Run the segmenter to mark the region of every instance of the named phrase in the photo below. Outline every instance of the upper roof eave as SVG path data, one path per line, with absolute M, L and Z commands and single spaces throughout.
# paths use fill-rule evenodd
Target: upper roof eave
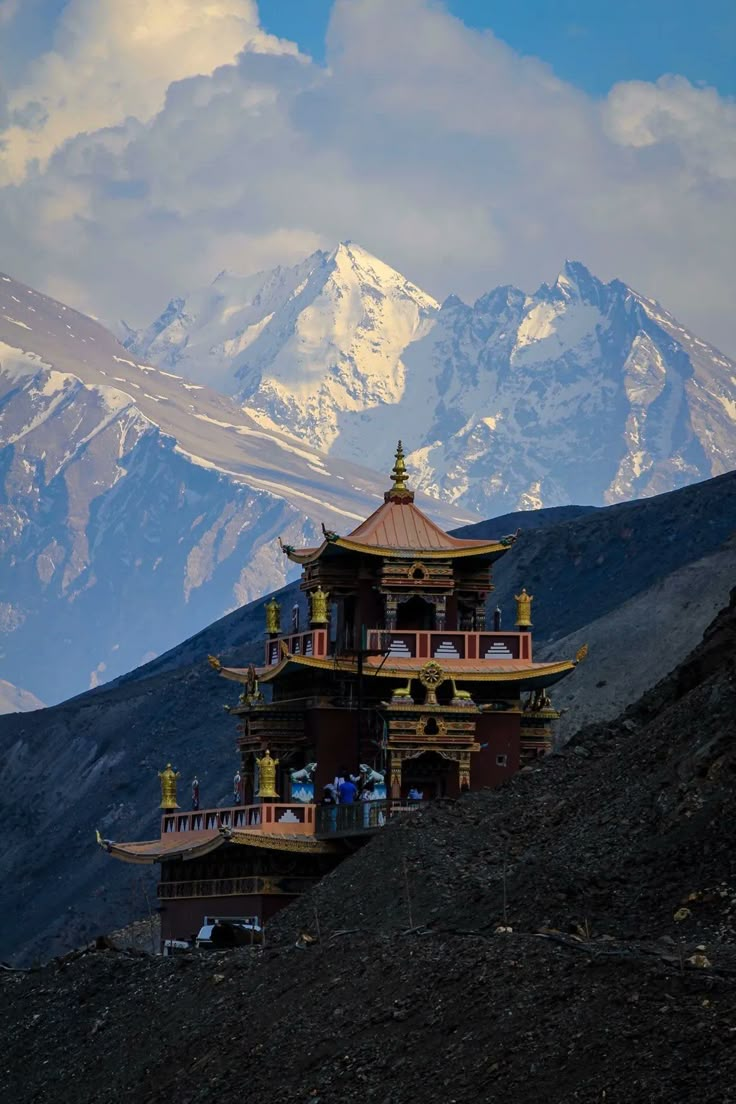
M 537 663 L 520 660 L 505 660 L 494 664 L 475 660 L 443 660 L 440 665 L 447 676 L 463 682 L 479 682 L 512 683 L 522 689 L 531 689 L 552 685 L 573 671 L 577 665 L 577 660 L 565 660 L 554 663 Z M 352 673 L 357 673 L 357 663 L 337 658 L 324 659 L 306 656 L 287 654 L 275 666 L 258 669 L 257 675 L 260 682 L 272 681 L 287 669 L 311 668 Z M 428 661 L 423 658 L 403 657 L 382 661 L 380 657 L 366 657 L 364 661 L 364 673 L 366 677 L 397 678 L 405 680 L 410 676 L 418 676 Z M 229 669 L 227 676 L 237 681 L 246 681 L 247 669 Z
M 443 559 L 454 559 L 466 557 L 491 557 L 495 559 L 504 554 L 511 545 L 500 542 L 472 541 L 462 542 L 458 541 L 457 545 L 442 548 L 396 547 L 365 544 L 345 538 L 340 538 L 334 543 L 339 547 L 352 551 L 388 558 Z
M 403 547 L 383 545 L 373 545 L 351 540 L 349 537 L 339 537 L 333 540 L 325 541 L 319 547 L 296 550 L 288 546 L 283 546 L 284 552 L 291 561 L 302 566 L 318 561 L 327 549 L 336 548 L 352 552 L 385 558 L 426 560 L 431 559 L 485 558 L 495 560 L 508 551 L 513 542 L 507 538 L 505 542 L 499 541 L 459 541 L 451 546 L 440 548 Z
M 183 833 L 172 833 L 157 840 L 148 841 L 116 843 L 111 841 L 104 841 L 99 845 L 111 856 L 121 861 L 136 864 L 152 865 L 163 860 L 190 859 L 204 855 L 222 845 L 226 840 L 217 829 L 209 832 Z

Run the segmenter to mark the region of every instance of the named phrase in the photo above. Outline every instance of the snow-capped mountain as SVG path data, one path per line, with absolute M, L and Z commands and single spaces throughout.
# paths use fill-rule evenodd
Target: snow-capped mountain
M 508 510 L 580 502 L 598 504 L 651 495 L 736 467 L 736 364 L 688 332 L 659 305 L 616 280 L 604 285 L 581 264 L 568 261 L 555 282 L 530 295 L 514 287 L 496 288 L 470 306 L 451 296 L 439 309 L 432 298 L 356 245 L 346 244 L 329 254 L 317 253 L 296 267 L 247 278 L 221 275 L 207 290 L 173 302 L 134 347 L 157 363 L 227 388 L 260 424 L 298 432 L 333 454 L 377 467 L 398 435 L 413 449 L 409 459 L 421 487 L 429 493 L 488 515 Z
M 285 583 L 288 564 L 276 545 L 277 535 L 296 545 L 320 540 L 320 523 L 345 532 L 375 508 L 386 485 L 394 448 L 381 458 L 382 475 L 325 456 L 288 435 L 262 428 L 234 402 L 203 386 L 134 358 L 98 323 L 2 275 L 0 279 L 0 677 L 51 702 L 127 671 L 173 645 L 232 608 Z M 434 513 L 448 525 L 470 520 L 471 515 L 436 502 Z
M 254 418 L 270 428 L 289 427 L 321 449 L 331 449 L 341 431 L 341 417 L 347 412 L 384 411 L 399 401 L 405 390 L 404 348 L 427 332 L 440 304 L 394 270 L 353 243 L 343 243 L 330 253 L 318 251 L 296 266 L 245 277 L 223 272 L 209 286 L 183 299 L 172 299 L 161 316 L 145 332 L 130 335 L 124 344 L 139 356 L 240 398 Z M 358 463 L 359 447 L 352 452 Z
M 422 473 L 417 483 L 432 494 L 488 512 L 510 507 L 531 508 L 577 502 L 599 504 L 652 495 L 725 472 L 736 466 L 736 364 L 686 331 L 663 308 L 615 280 L 603 285 L 581 264 L 568 262 L 552 286 L 544 285 L 531 297 L 512 287 L 497 288 L 470 307 L 453 298 L 444 303 L 431 334 L 404 352 L 408 384 L 400 405 L 415 412 L 427 433 L 410 460 Z

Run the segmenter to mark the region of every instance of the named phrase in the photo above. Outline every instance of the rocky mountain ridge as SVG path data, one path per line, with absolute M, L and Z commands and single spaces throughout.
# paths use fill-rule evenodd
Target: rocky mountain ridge
M 398 435 L 407 439 L 415 484 L 433 495 L 484 514 L 584 502 L 600 505 L 659 493 L 736 467 L 736 365 L 710 345 L 686 331 L 661 305 L 616 280 L 605 285 L 578 262 L 566 262 L 556 280 L 530 295 L 512 286 L 495 288 L 469 306 L 453 295 L 441 305 L 354 243 L 343 243 L 329 254 L 317 252 L 295 267 L 243 277 L 221 274 L 210 287 L 173 302 L 145 333 L 130 336 L 129 345 L 155 362 L 227 389 L 261 425 L 285 427 L 334 455 L 375 466 Z

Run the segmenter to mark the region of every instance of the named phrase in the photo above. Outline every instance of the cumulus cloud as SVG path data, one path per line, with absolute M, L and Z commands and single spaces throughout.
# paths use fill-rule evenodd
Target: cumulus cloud
M 266 51 L 297 50 L 261 32 L 254 0 L 140 0 L 69 0 L 59 19 L 53 49 L 33 62 L 21 86 L 13 91 L 9 101 L 11 124 L 0 136 L 4 146 L 2 182 L 22 180 L 34 160 L 44 165 L 51 153 L 69 137 L 123 121 L 129 115 L 146 122 L 162 107 L 166 90 L 172 82 L 194 73 L 210 73 L 219 65 L 233 61 L 242 48 Z M 0 10 L 0 22 L 12 19 L 18 11 L 14 0 L 4 0 Z
M 128 30 L 126 50 L 124 110 L 115 108 L 111 79 L 102 98 L 103 122 L 75 124 L 71 111 L 57 112 L 56 123 L 15 122 L 29 144 L 43 135 L 46 166 L 29 170 L 25 146 L 23 179 L 0 191 L 0 235 L 7 244 L 3 267 L 103 317 L 147 324 L 169 296 L 208 280 L 223 266 L 246 272 L 296 260 L 314 248 L 352 237 L 439 297 L 454 291 L 470 299 L 502 281 L 529 288 L 554 275 L 566 255 L 584 260 L 602 278 L 620 277 L 662 302 L 702 335 L 733 352 L 736 333 L 729 300 L 735 247 L 734 104 L 679 77 L 618 84 L 600 101 L 561 81 L 539 60 L 522 58 L 490 33 L 470 30 L 430 0 L 337 0 L 330 25 L 327 66 L 322 68 L 259 31 L 253 5 L 231 0 L 198 4 L 178 0 L 192 33 L 190 56 L 155 84 L 152 57 L 167 55 L 170 29 L 158 28 L 148 54 L 139 61 Z M 72 5 L 108 8 L 105 32 L 87 30 L 88 53 L 100 34 L 108 44 L 116 0 L 72 0 Z M 228 22 L 229 35 L 208 37 L 195 21 L 205 10 Z M 13 95 L 14 109 L 45 102 L 31 81 Z M 234 58 L 237 25 L 243 50 Z M 143 10 L 161 5 L 133 0 Z

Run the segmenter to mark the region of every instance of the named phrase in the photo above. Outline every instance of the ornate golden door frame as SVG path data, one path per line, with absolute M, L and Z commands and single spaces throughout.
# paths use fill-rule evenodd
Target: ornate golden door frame
M 444 749 L 431 744 L 422 747 L 403 749 L 390 749 L 390 758 L 389 767 L 391 794 L 392 799 L 400 798 L 404 763 L 409 760 L 415 759 L 428 752 L 435 753 L 449 761 L 457 763 L 459 773 L 458 780 L 461 791 L 470 785 L 470 765 L 472 752 L 468 750 Z

